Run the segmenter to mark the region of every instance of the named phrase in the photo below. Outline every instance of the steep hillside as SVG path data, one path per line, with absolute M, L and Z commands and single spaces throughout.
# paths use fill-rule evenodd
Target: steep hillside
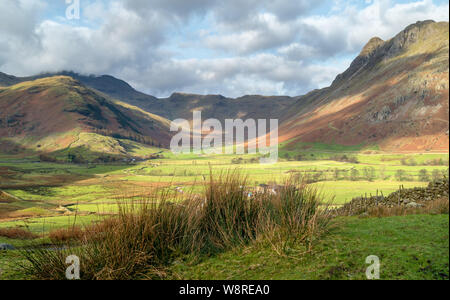
M 0 152 L 12 151 L 18 147 L 20 151 L 31 150 L 38 152 L 51 152 L 68 148 L 82 147 L 103 152 L 118 154 L 126 154 L 122 149 L 119 139 L 128 140 L 152 146 L 163 146 L 168 145 L 170 139 L 169 132 L 169 122 L 165 119 L 118 101 L 112 100 L 94 90 L 89 89 L 71 77 L 57 76 L 19 83 L 8 87 L 0 88 Z
M 432 21 L 423 21 L 409 26 L 395 37 L 387 41 L 376 38 L 371 39 L 351 65 L 344 73 L 340 74 L 329 88 L 314 91 L 300 98 L 288 111 L 287 118 L 281 129 L 281 137 L 283 141 L 290 141 L 289 147 L 295 147 L 300 142 L 323 142 L 331 144 L 354 145 L 375 145 L 385 150 L 400 151 L 448 151 L 449 147 L 449 55 L 449 22 L 436 23 Z

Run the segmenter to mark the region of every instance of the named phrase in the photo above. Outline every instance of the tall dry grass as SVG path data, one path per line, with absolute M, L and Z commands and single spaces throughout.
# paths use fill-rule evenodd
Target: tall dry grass
M 189 194 L 183 200 L 180 195 L 168 189 L 156 190 L 143 199 L 129 201 L 125 199 L 119 203 L 118 215 L 100 223 L 85 228 L 77 245 L 62 244 L 58 249 L 41 249 L 28 251 L 23 254 L 29 263 L 23 268 L 31 275 L 39 279 L 64 279 L 66 266 L 65 257 L 74 254 L 80 258 L 82 279 L 114 280 L 163 278 L 165 274 L 164 270 L 177 258 L 186 255 L 196 256 L 211 255 L 229 249 L 249 244 L 256 241 L 268 241 L 280 251 L 292 243 L 303 242 L 309 245 L 327 228 L 332 216 L 327 207 L 322 205 L 322 199 L 317 191 L 308 187 L 300 182 L 289 181 L 275 194 L 270 191 L 255 193 L 249 198 L 247 180 L 236 171 L 231 171 L 215 177 L 211 175 L 201 195 Z
M 17 228 L 0 228 L 0 237 L 4 237 L 12 239 L 30 240 L 38 238 L 38 236 L 31 232 L 27 229 L 24 229 L 16 227 Z

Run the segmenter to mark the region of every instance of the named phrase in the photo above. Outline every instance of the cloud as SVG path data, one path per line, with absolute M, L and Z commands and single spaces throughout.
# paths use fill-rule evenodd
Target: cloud
M 327 16 L 309 16 L 302 19 L 300 27 L 302 39 L 308 46 L 314 47 L 325 55 L 331 55 L 357 53 L 367 43 L 370 38 L 377 36 L 385 40 L 393 37 L 407 26 L 420 20 L 432 19 L 438 21 L 448 21 L 449 17 L 448 8 L 448 4 L 435 5 L 432 0 L 427 0 L 402 4 L 394 4 L 388 0 L 376 0 L 368 6 L 362 9 L 352 6 L 345 7 L 341 12 Z
M 260 0 L 195 0 L 187 1 L 165 0 L 123 0 L 101 1 L 82 0 L 82 19 L 78 22 L 64 20 L 64 10 L 55 11 L 55 6 L 41 0 L 1 0 L 0 5 L 0 71 L 20 75 L 28 75 L 49 71 L 72 70 L 86 74 L 109 74 L 124 79 L 139 89 L 157 96 L 166 96 L 176 91 L 233 96 L 248 94 L 281 95 L 301 95 L 310 90 L 330 84 L 336 75 L 344 70 L 371 37 L 378 36 L 384 39 L 390 38 L 408 25 L 424 19 L 448 20 L 448 2 L 439 4 L 429 0 L 396 3 L 388 0 L 374 0 L 361 3 L 333 0 L 324 1 Z
M 180 60 L 174 59 L 154 64 L 149 68 L 131 76 L 148 78 L 152 78 L 153 93 L 164 95 L 168 95 L 175 90 L 191 93 L 209 94 L 213 93 L 222 94 L 226 96 L 237 97 L 247 94 L 282 95 L 298 95 L 303 91 L 308 91 L 318 87 L 323 87 L 333 80 L 338 71 L 342 69 L 343 65 L 324 66 L 304 63 L 297 61 L 291 61 L 272 54 L 259 54 L 250 57 L 246 56 L 216 59 L 188 59 Z M 345 61 L 345 66 L 350 62 Z M 164 76 L 157 75 L 164 74 Z
M 92 28 L 87 26 L 68 24 L 50 20 L 44 20 L 40 23 L 33 23 L 23 35 L 13 34 L 17 39 L 9 43 L 9 49 L 1 51 L 9 56 L 0 66 L 3 69 L 11 70 L 13 74 L 27 75 L 34 73 L 50 71 L 73 70 L 84 73 L 113 73 L 120 74 L 122 68 L 138 66 L 144 64 L 151 64 L 154 59 L 158 59 L 158 48 L 165 40 L 165 32 L 169 25 L 160 15 L 156 14 L 150 17 L 142 17 L 132 10 L 124 9 L 123 4 L 117 1 L 112 3 L 104 9 L 97 5 L 87 5 L 83 11 L 89 18 L 102 18 L 103 22 L 98 28 Z M 22 54 L 25 49 L 28 54 Z M 35 10 L 30 9 L 30 14 Z M 25 20 L 30 16 L 24 16 Z M 37 40 L 34 43 L 29 41 Z
M 251 25 L 247 24 L 248 30 L 240 32 L 233 32 L 220 35 L 216 35 L 210 36 L 205 39 L 205 44 L 212 49 L 241 54 L 251 53 L 274 48 L 284 44 L 295 39 L 296 33 L 295 27 L 291 26 L 287 23 L 280 22 L 273 14 L 260 14 L 252 20 Z
M 33 55 L 33 50 L 40 47 L 40 41 L 39 37 L 34 30 L 38 24 L 38 19 L 40 15 L 45 7 L 44 3 L 40 1 L 22 0 L 18 1 L 12 0 L 4 0 L 0 2 L 0 67 L 6 63 L 12 58 L 26 57 Z

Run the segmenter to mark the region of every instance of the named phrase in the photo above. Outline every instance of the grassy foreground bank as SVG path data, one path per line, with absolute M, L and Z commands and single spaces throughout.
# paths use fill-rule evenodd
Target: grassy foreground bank
M 405 280 L 410 279 L 417 280 L 428 279 L 449 280 L 449 215 L 412 215 L 408 216 L 364 219 L 353 217 L 344 217 L 334 221 L 331 231 L 314 246 L 312 252 L 305 254 L 304 244 L 296 244 L 283 255 L 277 254 L 269 244 L 239 248 L 197 261 L 189 258 L 179 259 L 173 262 L 166 273 L 166 279 L 196 279 L 200 280 L 217 279 L 248 279 L 273 279 L 277 280 L 290 279 L 294 280 L 329 279 L 349 280 L 366 279 L 365 271 L 368 266 L 365 262 L 365 258 L 370 255 L 378 255 L 381 261 L 380 276 L 382 280 L 400 279 Z M 18 250 L 7 252 L 0 252 L 0 267 L 3 271 L 0 276 L 0 280 L 31 279 L 16 266 L 24 261 Z
M 210 279 L 237 280 L 265 280 L 269 279 L 280 280 L 366 280 L 365 270 L 369 265 L 365 263 L 366 257 L 370 255 L 376 255 L 381 259 L 380 280 L 449 280 L 449 215 L 411 215 L 409 216 L 361 219 L 354 217 L 347 217 L 336 220 L 333 229 L 313 248 L 312 252 L 304 254 L 305 249 L 300 245 L 293 247 L 287 255 L 278 255 L 270 246 L 262 247 L 253 247 L 230 251 L 194 264 L 187 261 L 180 261 L 171 268 L 172 276 L 177 279 L 185 279 L 206 280 Z

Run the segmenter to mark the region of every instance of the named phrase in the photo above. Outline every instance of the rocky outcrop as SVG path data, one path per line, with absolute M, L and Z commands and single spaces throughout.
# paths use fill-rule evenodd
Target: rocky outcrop
M 0 251 L 6 251 L 15 250 L 15 247 L 11 245 L 7 244 L 0 244 Z

